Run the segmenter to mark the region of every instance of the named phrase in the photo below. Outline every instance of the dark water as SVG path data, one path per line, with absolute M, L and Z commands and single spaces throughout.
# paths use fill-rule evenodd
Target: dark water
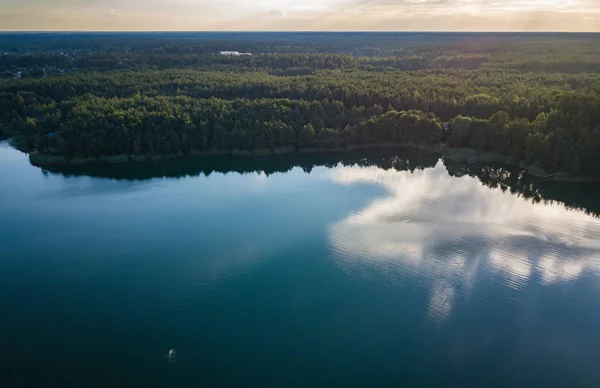
M 26 156 L 3 145 L 0 154 L 0 387 L 334 386 L 600 386 L 600 221 L 596 217 L 600 188 L 588 185 L 536 185 L 503 168 L 445 165 L 434 156 L 406 154 L 398 150 L 343 157 L 338 165 L 334 155 L 297 158 L 171 161 L 152 165 L 88 166 L 47 173 L 29 164 Z

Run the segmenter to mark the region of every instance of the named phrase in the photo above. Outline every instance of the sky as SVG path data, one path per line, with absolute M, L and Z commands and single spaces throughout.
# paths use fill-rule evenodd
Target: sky
M 309 31 L 350 31 L 373 30 L 398 31 L 555 31 L 600 32 L 600 0 L 242 0 L 0 0 L 0 30 L 43 31 Z

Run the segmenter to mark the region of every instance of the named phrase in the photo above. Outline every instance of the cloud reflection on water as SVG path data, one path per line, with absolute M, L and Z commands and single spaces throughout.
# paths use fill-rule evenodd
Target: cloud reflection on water
M 570 210 L 559 204 L 534 204 L 512 194 L 490 189 L 472 177 L 452 178 L 441 162 L 434 168 L 410 173 L 405 171 L 383 170 L 376 168 L 340 168 L 331 171 L 330 179 L 343 185 L 362 184 L 380 185 L 388 194 L 331 226 L 328 234 L 336 257 L 345 268 L 354 269 L 363 264 L 389 269 L 396 268 L 426 277 L 432 282 L 428 318 L 441 322 L 449 316 L 457 295 L 457 287 L 468 290 L 478 274 L 488 271 L 491 276 L 504 275 L 502 280 L 507 286 L 523 290 L 532 280 L 546 285 L 576 279 L 587 273 L 597 274 L 600 267 L 600 220 L 581 212 Z

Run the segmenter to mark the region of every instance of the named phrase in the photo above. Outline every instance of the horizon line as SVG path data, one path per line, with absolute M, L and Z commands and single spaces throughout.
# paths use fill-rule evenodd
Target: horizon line
M 532 31 L 504 30 L 4 30 L 0 29 L 0 33 L 497 33 L 501 34 L 506 33 L 512 34 L 516 33 L 529 34 L 546 34 L 550 33 L 563 34 L 600 34 L 600 31 L 552 31 L 548 30 Z

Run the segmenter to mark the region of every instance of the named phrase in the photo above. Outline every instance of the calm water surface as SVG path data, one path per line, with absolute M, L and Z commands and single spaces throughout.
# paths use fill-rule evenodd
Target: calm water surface
M 569 210 L 561 203 L 535 203 L 507 190 L 488 187 L 475 177 L 451 173 L 438 159 L 413 172 L 372 166 L 296 167 L 285 173 L 203 173 L 183 161 L 144 166 L 97 167 L 88 173 L 49 173 L 30 165 L 26 156 L 3 144 L 0 153 L 0 387 L 108 386 L 112 387 L 273 386 L 599 386 L 600 377 L 600 220 L 581 210 Z M 598 188 L 570 188 L 572 196 L 586 198 L 591 207 L 600 200 Z

